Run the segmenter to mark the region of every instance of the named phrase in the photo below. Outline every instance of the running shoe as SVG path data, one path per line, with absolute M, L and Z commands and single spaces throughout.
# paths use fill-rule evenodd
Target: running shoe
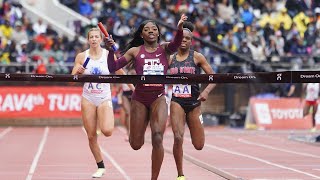
M 186 180 L 185 176 L 179 176 L 178 175 L 177 180 Z
M 310 130 L 310 131 L 314 133 L 315 132 L 317 131 L 317 128 L 315 127 Z
M 99 178 L 103 176 L 106 170 L 105 168 L 98 168 L 98 170 L 91 176 L 94 178 Z

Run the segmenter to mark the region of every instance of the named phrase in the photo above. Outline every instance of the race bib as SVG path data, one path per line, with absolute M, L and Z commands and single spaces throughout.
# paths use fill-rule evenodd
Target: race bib
M 164 67 L 162 63 L 161 64 L 159 59 L 145 59 L 145 63 L 143 67 L 143 75 L 164 75 Z
M 173 85 L 173 90 L 172 88 L 173 96 L 181 98 L 190 98 L 191 96 L 191 85 L 188 85 L 181 84 L 177 85 Z
M 159 59 L 145 59 L 145 63 L 143 67 L 143 75 L 164 75 L 164 67 L 162 63 L 161 64 Z M 144 86 L 155 86 L 159 87 L 160 86 L 164 86 L 161 84 L 144 84 Z

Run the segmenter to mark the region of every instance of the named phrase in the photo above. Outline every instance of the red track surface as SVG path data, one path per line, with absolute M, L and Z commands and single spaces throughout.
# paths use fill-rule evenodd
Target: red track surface
M 251 131 L 223 128 L 206 128 L 206 143 L 203 151 L 195 151 L 189 139 L 189 133 L 185 135 L 184 151 L 185 155 L 184 169 L 187 179 L 194 180 L 245 179 L 299 179 L 303 180 L 320 179 L 320 155 L 319 146 L 290 140 L 287 137 L 293 134 L 308 135 L 308 131 Z M 0 127 L 0 179 L 9 180 L 20 180 L 24 179 L 47 180 L 91 179 L 91 175 L 96 169 L 96 165 L 89 149 L 87 139 L 82 127 Z M 119 180 L 126 179 L 149 180 L 151 172 L 151 155 L 150 132 L 146 132 L 146 142 L 140 150 L 134 151 L 124 139 L 125 135 L 120 128 L 116 128 L 111 138 L 98 137 L 103 152 L 105 164 L 107 165 L 107 172 L 102 179 Z M 164 142 L 166 152 L 160 175 L 159 180 L 166 180 L 175 179 L 177 174 L 173 157 L 171 153 L 173 141 L 172 131 L 168 129 L 165 135 Z

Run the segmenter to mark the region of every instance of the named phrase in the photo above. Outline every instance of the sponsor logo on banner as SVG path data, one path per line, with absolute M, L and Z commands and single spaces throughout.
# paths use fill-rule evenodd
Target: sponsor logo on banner
M 257 113 L 257 117 L 258 121 L 262 124 L 271 124 L 272 122 L 272 120 L 268 104 L 264 103 L 257 103 L 254 105 Z
M 188 77 L 186 76 L 164 76 L 168 79 L 177 79 L 188 80 Z
M 320 78 L 320 75 L 318 74 L 301 74 L 300 77 L 302 79 L 307 79 Z
M 81 111 L 81 97 L 82 87 L 16 87 L 2 87 L 0 90 L 0 117 L 5 118 L 80 118 L 81 116 L 80 109 Z
M 44 75 L 40 75 L 32 74 L 29 76 L 32 78 L 42 78 L 51 79 L 54 77 L 51 75 L 47 75 L 49 74 Z
M 145 79 L 146 81 L 145 76 L 141 76 L 141 81 L 145 81 Z
M 282 73 L 278 73 L 277 76 L 277 81 L 281 81 L 282 79 Z
M 303 108 L 299 98 L 284 98 L 270 99 L 250 98 L 250 105 L 252 108 L 253 116 L 256 124 L 262 127 L 272 129 L 307 129 L 312 127 L 311 115 L 304 117 L 303 114 Z
M 236 79 L 256 79 L 258 78 L 254 75 L 234 75 L 233 78 Z
M 208 79 L 209 78 L 208 80 L 210 81 L 214 81 L 214 76 L 213 75 L 209 75 Z

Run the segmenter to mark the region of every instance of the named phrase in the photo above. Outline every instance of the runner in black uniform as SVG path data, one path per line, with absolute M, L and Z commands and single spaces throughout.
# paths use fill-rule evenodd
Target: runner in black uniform
M 178 173 L 177 180 L 183 180 L 185 179 L 182 166 L 183 156 L 183 151 L 182 147 L 185 128 L 185 124 L 186 122 L 190 130 L 191 138 L 195 149 L 200 150 L 203 148 L 205 140 L 204 130 L 202 124 L 201 106 L 201 101 L 205 101 L 208 97 L 208 95 L 215 85 L 210 83 L 201 94 L 199 84 L 181 84 L 179 85 L 173 85 L 172 90 L 172 96 L 170 108 L 170 116 L 172 128 L 174 135 L 174 139 L 173 152 Z M 202 54 L 190 49 L 192 40 L 193 25 L 189 22 L 185 22 L 183 32 L 183 40 L 178 50 L 179 51 L 170 57 L 169 65 L 170 74 L 200 74 L 202 68 L 206 74 L 212 74 L 214 73 L 211 67 L 208 63 L 206 59 Z
M 196 107 L 201 105 L 201 101 L 197 100 L 200 94 L 200 88 L 199 84 L 192 84 L 188 86 L 182 85 L 173 85 L 172 92 L 172 97 L 171 101 L 173 101 L 177 103 L 184 109 L 185 113 L 189 113 L 191 111 Z M 198 74 L 202 73 L 200 67 L 195 64 L 194 59 L 194 50 L 190 50 L 189 55 L 186 59 L 182 61 L 178 61 L 176 58 L 177 54 L 173 54 L 172 62 L 170 66 L 170 73 L 173 74 Z M 191 87 L 191 91 L 187 88 Z

